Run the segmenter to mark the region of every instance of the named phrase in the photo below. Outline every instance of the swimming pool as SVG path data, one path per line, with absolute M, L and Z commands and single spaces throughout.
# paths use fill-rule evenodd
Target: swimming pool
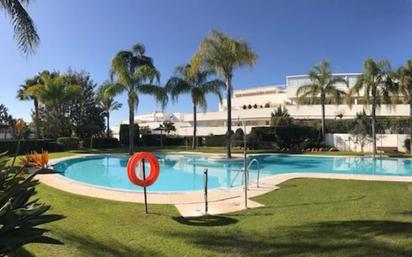
M 250 155 L 249 159 L 256 158 L 260 164 L 260 178 L 285 173 L 315 173 L 350 174 L 371 175 L 412 176 L 412 160 L 395 158 L 347 157 L 323 157 L 299 155 L 275 154 L 263 154 L 259 155 Z M 163 192 L 179 192 L 204 190 L 203 172 L 206 167 L 209 172 L 209 188 L 225 188 L 241 185 L 242 175 L 236 175 L 238 170 L 243 166 L 243 160 L 216 160 L 203 156 L 168 154 L 157 154 L 161 166 L 159 179 L 152 186 L 148 187 L 148 191 Z M 126 173 L 126 167 L 129 156 L 113 155 L 100 155 L 96 156 L 81 157 L 64 160 L 53 165 L 56 170 L 61 171 L 63 176 L 69 179 L 96 186 L 124 190 L 142 191 L 142 189 L 130 183 Z M 249 174 L 250 181 L 255 181 L 257 177 L 257 169 L 254 165 L 250 167 Z

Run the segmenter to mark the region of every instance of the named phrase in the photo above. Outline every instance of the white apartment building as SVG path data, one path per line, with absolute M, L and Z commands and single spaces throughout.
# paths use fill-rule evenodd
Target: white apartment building
M 267 126 L 270 124 L 271 114 L 277 106 L 285 106 L 290 115 L 295 119 L 321 119 L 321 106 L 318 104 L 302 104 L 298 105 L 296 102 L 296 92 L 299 87 L 310 83 L 309 75 L 294 75 L 286 77 L 286 85 L 276 85 L 262 86 L 245 89 L 234 90 L 232 101 L 232 129 L 243 128 L 243 120 L 246 125 L 246 130 L 248 134 L 253 126 Z M 135 122 L 142 126 L 147 126 L 152 129 L 157 128 L 164 121 L 171 121 L 175 124 L 176 130 L 174 134 L 191 136 L 193 132 L 193 113 L 187 113 L 151 112 L 152 113 L 135 116 Z M 217 111 L 201 112 L 197 113 L 197 134 L 201 136 L 213 134 L 214 135 L 226 134 L 226 121 L 227 115 L 226 108 L 226 99 L 219 104 Z M 354 97 L 354 103 L 351 108 L 347 105 L 343 103 L 338 105 L 333 103 L 326 105 L 325 110 L 326 118 L 331 119 L 344 118 L 342 119 L 354 118 L 358 112 L 365 111 L 370 114 L 370 109 L 362 103 L 360 98 Z M 398 104 L 395 108 L 383 105 L 377 110 L 377 116 L 409 116 L 409 106 L 404 104 Z M 355 84 L 357 77 L 360 73 L 338 73 L 334 76 L 341 76 L 347 80 L 348 86 L 344 83 L 336 85 L 340 89 L 346 91 Z M 119 130 L 114 128 L 114 135 Z M 127 120 L 121 123 L 127 124 Z

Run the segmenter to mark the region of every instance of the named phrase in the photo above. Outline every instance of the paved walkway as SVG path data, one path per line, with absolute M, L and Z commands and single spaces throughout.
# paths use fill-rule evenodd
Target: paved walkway
M 312 178 L 335 179 L 358 180 L 381 181 L 408 182 L 412 182 L 412 177 L 390 176 L 356 175 L 338 174 L 306 173 L 292 173 L 288 174 L 280 174 L 260 179 L 259 187 L 252 183 L 249 185 L 248 196 L 248 208 L 256 208 L 264 206 L 259 203 L 249 199 L 269 192 L 278 189 L 280 184 L 288 180 L 298 178 Z M 144 197 L 142 192 L 130 191 L 111 189 L 88 185 L 68 179 L 61 175 L 57 174 L 51 174 L 47 175 L 39 175 L 38 178 L 41 182 L 49 186 L 68 192 L 80 195 L 118 201 L 144 203 Z M 174 204 L 183 217 L 203 215 L 205 210 L 204 199 L 204 192 L 166 193 L 150 192 L 150 187 L 148 193 L 148 200 L 149 204 Z M 233 212 L 245 209 L 245 196 L 243 187 L 234 187 L 229 189 L 223 188 L 209 190 L 208 194 L 209 208 L 208 213 L 213 215 Z M 64 159 L 75 158 L 80 157 L 78 156 L 64 158 L 52 159 L 51 164 L 55 163 Z

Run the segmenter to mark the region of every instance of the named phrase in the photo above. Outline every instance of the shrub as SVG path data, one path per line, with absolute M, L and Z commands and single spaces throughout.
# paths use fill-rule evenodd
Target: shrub
M 61 137 L 57 139 L 57 144 L 63 146 L 64 150 L 75 150 L 79 148 L 80 140 L 78 137 Z
M 262 149 L 273 148 L 275 144 L 275 137 L 274 128 L 272 127 L 253 127 L 250 133 L 247 137 L 247 146 L 252 149 Z
M 233 138 L 232 136 L 232 146 L 235 147 L 243 147 L 244 143 L 244 134 L 243 129 L 239 128 L 235 131 Z
M 286 108 L 282 108 L 282 106 L 279 106 L 279 107 L 275 109 L 275 111 L 271 113 L 271 122 L 270 120 L 271 126 L 284 126 L 289 125 L 293 122 L 293 118 L 291 117 L 290 116 L 287 109 Z
M 45 214 L 51 207 L 40 202 L 35 198 L 38 181 L 33 178 L 37 175 L 55 173 L 46 167 L 47 162 L 45 158 L 38 162 L 39 165 L 31 174 L 26 176 L 22 173 L 27 169 L 26 165 L 20 168 L 15 167 L 16 159 L 19 149 L 16 149 L 11 166 L 7 165 L 9 159 L 4 154 L 0 155 L 0 252 L 0 256 L 17 256 L 16 251 L 26 244 L 33 243 L 61 244 L 61 242 L 44 234 L 50 230 L 38 226 L 65 218 L 61 215 L 53 214 Z M 19 148 L 17 142 L 15 148 Z M 22 132 L 20 132 L 19 137 L 21 136 Z
M 404 140 L 404 144 L 403 145 L 404 147 L 407 151 L 409 154 L 411 152 L 410 145 L 410 139 L 408 138 Z
M 294 152 L 301 151 L 305 148 L 311 145 L 319 143 L 319 131 L 313 127 L 290 124 L 292 125 L 275 127 L 276 142 L 280 148 L 286 148 L 290 150 L 288 151 Z

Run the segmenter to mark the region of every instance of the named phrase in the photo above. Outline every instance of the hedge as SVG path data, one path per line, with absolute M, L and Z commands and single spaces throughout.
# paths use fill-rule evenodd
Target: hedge
M 146 134 L 141 136 L 141 145 L 146 146 L 160 146 L 161 144 L 161 135 L 157 134 Z M 178 136 L 162 135 L 163 139 L 163 145 L 166 146 L 183 146 L 186 144 L 185 139 L 186 138 Z
M 247 138 L 247 144 L 249 148 L 254 149 L 281 149 L 286 148 L 290 151 L 300 151 L 308 147 L 312 147 L 316 146 L 320 144 L 319 131 L 317 128 L 309 126 L 298 125 L 294 124 L 289 124 L 291 125 L 272 127 L 256 127 L 252 128 L 251 132 Z
M 95 148 L 114 148 L 119 147 L 121 146 L 120 141 L 116 138 L 93 138 L 92 141 L 92 147 Z
M 319 132 L 316 128 L 310 126 L 306 126 L 291 124 L 292 125 L 275 127 L 275 132 L 276 142 L 279 148 L 286 148 L 290 151 L 294 152 L 295 151 L 301 151 L 306 148 L 315 146 L 320 143 Z
M 376 123 L 377 133 L 403 134 L 409 134 L 409 117 L 385 117 L 379 116 L 381 117 L 377 117 Z M 326 133 L 350 133 L 353 127 L 354 119 L 343 119 L 331 120 L 327 119 L 326 122 Z M 294 120 L 295 124 L 317 127 L 319 127 L 321 122 L 320 120 Z
M 53 152 L 64 151 L 64 148 L 60 145 L 56 143 L 53 139 L 25 139 L 21 141 L 19 153 L 17 154 L 25 154 L 29 152 L 34 151 L 41 152 L 42 150 L 46 150 L 50 152 Z M 0 141 L 0 152 L 8 152 L 8 154 L 14 154 L 16 150 L 18 140 L 3 140 L 5 141 Z
M 120 144 L 123 145 L 128 145 L 129 143 L 129 125 L 127 124 L 121 124 L 120 127 L 119 132 L 119 136 Z M 140 141 L 139 128 L 138 124 L 134 124 L 134 143 L 135 145 L 139 145 Z
M 77 150 L 79 147 L 80 143 L 80 139 L 77 137 L 61 137 L 57 139 L 57 144 L 62 145 L 65 151 L 70 150 Z
M 276 145 L 276 141 L 275 128 L 273 127 L 253 127 L 250 133 L 247 137 L 247 145 L 249 148 L 256 149 L 263 149 L 272 148 Z
M 222 146 L 226 146 L 226 135 L 209 135 L 211 136 L 206 136 L 202 137 L 202 146 L 208 146 L 215 147 Z

